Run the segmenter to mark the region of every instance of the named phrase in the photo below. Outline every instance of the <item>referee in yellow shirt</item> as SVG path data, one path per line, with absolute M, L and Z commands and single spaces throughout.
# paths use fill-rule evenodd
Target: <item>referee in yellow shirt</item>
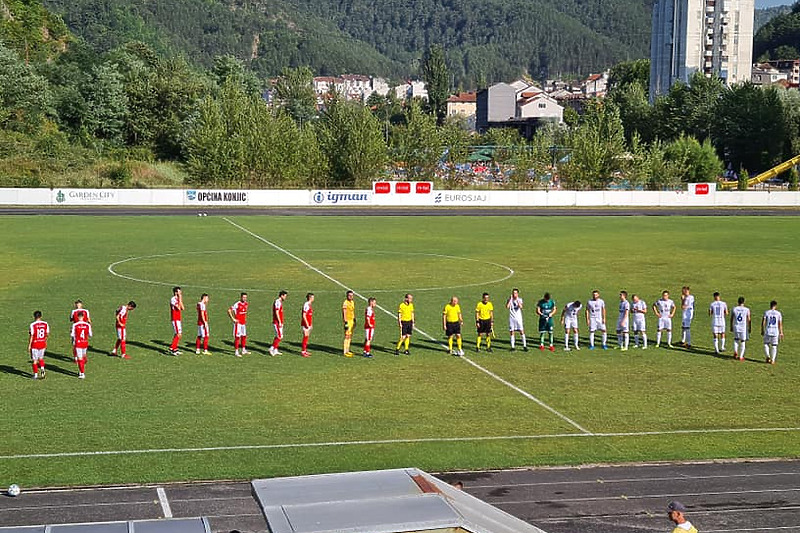
M 409 356 L 409 349 L 410 339 L 413 333 L 415 316 L 412 294 L 406 294 L 398 309 L 398 322 L 400 329 L 400 338 L 396 346 L 395 355 L 399 355 L 401 346 L 404 346 L 404 354 Z
M 463 317 L 457 296 L 452 296 L 450 302 L 445 305 L 443 312 L 443 328 L 448 339 L 449 353 L 452 355 L 463 356 L 461 328 L 463 324 Z M 453 350 L 453 341 L 455 337 L 457 345 L 457 350 Z
M 350 347 L 355 323 L 355 310 L 354 295 L 353 291 L 348 290 L 346 293 L 346 297 L 342 305 L 342 315 L 344 331 L 343 351 L 344 357 L 353 357 L 354 354 L 350 351 Z
M 493 329 L 494 316 L 493 315 L 493 304 L 490 302 L 488 293 L 483 293 L 481 301 L 476 306 L 475 312 L 477 332 L 478 336 L 477 341 L 477 351 L 480 352 L 482 339 L 485 338 L 486 342 L 486 351 L 492 353 L 491 342 L 491 336 Z

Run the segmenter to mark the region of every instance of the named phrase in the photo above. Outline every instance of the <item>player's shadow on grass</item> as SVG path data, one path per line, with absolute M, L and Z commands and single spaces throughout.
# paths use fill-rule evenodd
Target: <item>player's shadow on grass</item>
M 78 377 L 78 372 L 76 371 L 69 370 L 53 364 L 51 364 L 46 367 L 48 371 L 54 372 L 60 374 L 72 377 Z
M 0 365 L 0 372 L 7 374 L 19 376 L 27 378 L 31 378 L 33 373 L 26 372 L 17 368 L 6 365 Z
M 155 345 L 151 345 L 143 342 L 137 341 L 126 341 L 127 346 L 132 346 L 143 349 L 151 351 L 161 351 L 159 347 Z M 107 355 L 111 355 L 110 351 L 108 352 L 101 352 Z
M 93 347 L 89 347 L 87 350 L 88 353 L 93 354 L 103 355 L 107 355 L 110 353 L 107 351 L 101 350 L 97 348 Z
M 50 359 L 53 359 L 65 362 L 74 362 L 74 357 L 71 355 L 67 356 L 62 354 L 47 352 L 46 356 Z
M 325 353 L 335 355 L 342 355 L 342 349 L 337 347 L 327 346 L 329 345 L 315 344 L 309 343 L 308 350 L 313 353 L 316 352 Z M 296 345 L 298 343 L 292 343 Z

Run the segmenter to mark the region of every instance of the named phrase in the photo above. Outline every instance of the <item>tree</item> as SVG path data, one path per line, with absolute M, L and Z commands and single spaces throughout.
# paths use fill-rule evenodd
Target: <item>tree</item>
M 46 117 L 51 111 L 51 96 L 48 82 L 41 76 L 35 73 L 32 67 L 24 62 L 15 52 L 0 43 L 0 127 L 20 131 L 32 132 L 39 131 L 44 124 Z
M 446 102 L 450 94 L 451 82 L 451 74 L 446 62 L 444 50 L 441 45 L 435 44 L 430 46 L 423 57 L 422 66 L 422 77 L 425 82 L 428 95 L 428 104 L 432 113 L 436 118 L 437 124 L 441 125 L 446 115 Z
M 650 71 L 650 59 L 639 59 L 637 60 L 627 61 L 618 63 L 610 69 L 608 82 L 609 88 L 609 92 L 627 85 L 637 85 L 647 91 L 649 87 Z
M 718 102 L 712 127 L 714 142 L 719 153 L 724 154 L 726 162 L 734 168 L 743 168 L 752 173 L 767 169 L 778 163 L 785 152 L 786 128 L 784 110 L 776 89 L 771 87 L 761 88 L 747 82 L 726 89 Z
M 720 177 L 724 169 L 723 163 L 717 155 L 709 139 L 701 143 L 693 137 L 682 135 L 679 138 L 667 144 L 664 149 L 664 158 L 673 163 L 683 171 L 678 175 L 680 183 L 714 182 Z
M 124 140 L 124 129 L 128 112 L 128 102 L 122 76 L 113 65 L 103 64 L 93 68 L 87 83 L 83 90 L 87 105 L 84 126 L 88 132 L 96 138 L 109 141 L 115 144 L 122 144 Z
M 418 102 L 412 101 L 406 110 L 405 117 L 405 123 L 394 128 L 391 137 L 391 145 L 396 160 L 404 164 L 409 178 L 432 179 L 443 153 L 442 142 L 435 118 L 422 112 Z
M 623 163 L 626 151 L 624 132 L 618 109 L 611 102 L 593 101 L 588 104 L 581 123 L 567 135 L 567 144 L 572 150 L 568 160 L 559 167 L 559 174 L 567 188 L 589 188 L 600 189 L 605 188 L 615 179 L 615 175 L 623 169 Z
M 335 98 L 329 105 L 323 114 L 318 127 L 321 148 L 329 166 L 332 184 L 339 187 L 364 187 L 370 185 L 382 169 L 387 159 L 387 148 L 383 135 L 381 123 L 367 108 L 358 103 Z
M 275 83 L 275 97 L 279 106 L 285 110 L 294 120 L 300 123 L 307 123 L 316 117 L 316 95 L 312 86 L 313 73 L 307 66 L 297 68 L 284 68 L 280 76 Z

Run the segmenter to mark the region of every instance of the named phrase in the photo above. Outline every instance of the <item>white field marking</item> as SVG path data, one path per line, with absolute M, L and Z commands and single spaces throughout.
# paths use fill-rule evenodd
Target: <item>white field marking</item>
M 558 417 L 584 434 L 591 434 L 591 432 L 584 428 L 576 422 L 543 402 L 531 394 L 514 385 L 476 363 L 467 357 L 460 357 L 475 368 L 480 370 L 504 385 L 519 393 L 525 397 Z M 346 290 L 353 291 L 353 294 L 366 302 L 368 299 L 343 283 L 320 270 L 298 256 L 274 243 L 258 235 L 225 217 L 222 217 L 225 221 L 273 248 L 282 252 L 305 266 L 309 269 L 321 275 L 330 281 Z M 441 347 L 447 349 L 448 347 L 426 332 L 414 326 L 414 330 L 430 340 L 438 342 Z M 376 305 L 380 310 L 392 317 L 398 316 L 380 305 Z
M 683 475 L 675 477 L 626 478 L 618 478 L 614 479 L 600 478 L 592 480 L 562 481 L 527 483 L 504 483 L 492 485 L 478 485 L 470 484 L 469 489 L 485 489 L 503 487 L 525 487 L 590 484 L 592 485 L 605 484 L 651 482 L 674 481 L 687 481 L 758 477 L 787 476 L 800 476 L 800 472 L 778 472 L 772 473 L 733 474 L 715 475 Z
M 164 518 L 172 518 L 173 516 L 170 506 L 169 501 L 166 495 L 165 489 L 162 487 L 158 487 L 156 490 L 161 507 L 163 512 Z
M 800 432 L 800 427 L 792 428 L 745 428 L 697 430 L 677 430 L 618 433 L 570 433 L 535 435 L 481 436 L 416 438 L 346 441 L 245 445 L 216 446 L 210 447 L 138 449 L 128 450 L 112 450 L 4 455 L 0 456 L 0 461 L 54 458 L 148 454 L 161 453 L 197 453 L 223 451 L 267 450 L 276 449 L 296 449 L 322 447 L 383 445 L 464 442 L 532 440 L 567 438 L 609 438 L 700 434 L 750 433 L 777 432 Z
M 696 497 L 701 496 L 715 496 L 730 495 L 751 494 L 774 493 L 796 492 L 800 491 L 800 488 L 788 488 L 784 489 L 773 489 L 730 491 L 718 491 L 691 493 L 646 494 L 644 495 L 625 495 L 624 497 L 619 495 L 576 498 L 547 499 L 548 502 L 586 502 L 609 501 L 636 500 L 663 498 Z M 497 505 L 509 505 L 530 504 L 542 501 L 542 498 L 533 500 L 497 501 Z
M 793 529 L 800 532 L 800 523 L 795 526 L 788 526 L 766 527 L 753 527 L 737 529 L 703 529 L 707 533 L 726 533 L 736 531 L 776 531 L 784 529 Z M 768 509 L 771 511 L 773 509 Z
M 107 266 L 107 271 L 114 276 L 123 279 L 140 283 L 162 286 L 174 286 L 178 284 L 184 287 L 231 291 L 237 291 L 244 290 L 250 292 L 272 292 L 271 289 L 221 287 L 208 285 L 194 285 L 178 281 L 165 282 L 140 278 L 135 277 L 117 272 L 116 267 L 126 263 L 144 260 L 190 255 L 196 255 L 229 253 L 252 253 L 252 250 L 207 250 L 156 254 L 131 257 L 114 262 Z M 362 250 L 348 250 L 348 253 L 365 253 L 380 255 L 412 255 L 474 262 L 496 267 L 507 271 L 508 275 L 497 279 L 453 286 L 415 288 L 407 290 L 415 292 L 449 290 L 497 284 L 509 279 L 516 273 L 513 269 L 505 265 L 488 261 L 442 254 L 415 252 L 405 252 Z M 374 293 L 385 293 L 402 291 L 405 289 L 368 289 Z M 306 252 L 338 252 L 337 250 L 327 249 L 304 249 L 297 251 Z M 322 293 L 335 291 L 317 290 Z
M 692 510 L 690 514 L 695 515 L 729 514 L 748 513 L 758 513 L 793 510 L 799 510 L 800 506 L 794 505 L 763 508 L 765 507 L 720 509 L 706 510 Z M 541 518 L 536 521 L 545 523 L 549 522 L 561 522 L 579 520 L 590 520 L 627 517 L 639 518 L 643 516 L 638 511 L 636 513 L 621 513 L 581 516 L 568 515 L 562 516 Z M 652 518 L 657 515 L 650 514 L 647 518 Z M 497 503 L 498 506 L 502 506 L 502 503 Z M 658 518 L 662 514 L 658 512 Z

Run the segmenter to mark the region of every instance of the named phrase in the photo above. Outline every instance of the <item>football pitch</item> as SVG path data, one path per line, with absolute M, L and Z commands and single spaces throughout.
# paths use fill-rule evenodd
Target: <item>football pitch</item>
M 797 457 L 800 453 L 800 415 L 797 323 L 800 218 L 794 217 L 418 217 L 250 216 L 222 217 L 23 216 L 0 218 L 0 260 L 4 281 L 0 287 L 0 485 L 14 482 L 26 487 L 208 479 L 232 479 L 409 466 L 435 471 L 585 463 L 751 457 Z M 680 286 L 689 284 L 698 301 L 692 349 L 653 349 L 656 320 L 648 313 L 649 350 L 586 350 L 586 324 L 581 315 L 582 351 L 564 352 L 561 326 L 556 326 L 557 351 L 539 352 L 535 303 L 548 290 L 559 305 L 579 299 L 585 302 L 596 287 L 607 303 L 609 329 L 615 328 L 619 290 L 639 294 L 650 306 L 666 288 L 679 305 Z M 753 333 L 744 362 L 732 360 L 732 338 L 724 356 L 714 356 L 707 307 L 716 289 L 732 309 L 741 294 L 753 312 Z M 375 296 L 379 305 L 372 359 L 342 357 L 341 307 L 346 287 L 357 292 L 354 350 L 358 355 L 363 341 L 364 297 Z M 94 333 L 84 381 L 78 380 L 69 342 L 68 312 L 79 297 L 92 313 Z M 39 309 L 51 326 L 47 380 L 33 381 L 26 349 L 33 310 Z M 758 326 L 770 299 L 776 299 L 784 315 L 786 335 L 775 366 L 766 365 Z M 464 358 L 447 355 L 441 322 L 442 308 L 452 295 L 459 296 L 464 312 Z M 525 321 L 531 352 L 509 351 L 505 301 L 514 286 L 526 302 Z M 475 352 L 474 308 L 484 290 L 490 293 L 496 309 L 494 353 Z M 252 354 L 236 359 L 227 311 L 243 290 L 249 292 L 248 346 Z M 397 306 L 406 292 L 414 294 L 417 320 L 410 355 L 395 356 Z M 182 285 L 185 299 L 183 354 L 174 358 L 166 352 L 172 334 L 168 306 L 172 285 Z M 288 291 L 283 356 L 270 357 L 271 303 L 282 288 Z M 196 304 L 202 291 L 210 294 L 211 356 L 194 355 Z M 114 310 L 131 299 L 138 304 L 128 320 L 128 360 L 107 356 L 115 341 Z M 300 358 L 300 311 L 307 292 L 316 293 L 309 359 Z M 680 340 L 680 317 L 675 316 L 675 344 Z

